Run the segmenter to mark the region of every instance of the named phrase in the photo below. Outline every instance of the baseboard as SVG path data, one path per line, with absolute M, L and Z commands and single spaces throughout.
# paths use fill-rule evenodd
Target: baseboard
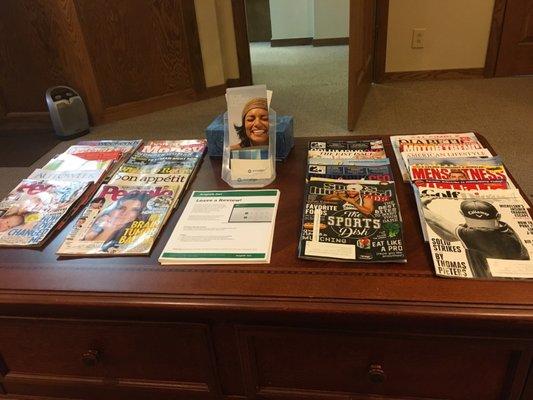
M 470 68 L 468 69 L 453 69 L 435 70 L 415 71 L 393 72 L 386 72 L 384 75 L 383 82 L 398 81 L 430 80 L 462 79 L 474 79 L 483 78 L 484 68 Z
M 226 84 L 222 84 L 216 86 L 208 87 L 203 91 L 197 95 L 197 100 L 202 100 L 214 97 L 217 97 L 222 95 L 225 94 L 226 88 L 229 86 Z
M 296 46 L 305 45 L 310 45 L 314 42 L 312 37 L 307 37 L 305 38 L 301 38 L 279 39 L 272 39 L 270 42 L 272 47 Z
M 320 46 L 329 46 L 344 45 L 348 45 L 349 43 L 349 38 L 347 37 L 340 37 L 338 38 L 333 38 L 313 39 L 311 44 L 315 47 Z
M 40 112 L 9 112 L 1 119 L 6 120 L 12 120 L 10 121 L 22 120 L 38 122 L 50 122 L 50 116 L 48 111 L 44 111 Z
M 246 86 L 248 85 L 239 78 L 235 78 L 237 79 L 227 79 L 226 84 L 227 87 L 233 87 Z
M 112 107 L 106 108 L 102 114 L 97 116 L 93 116 L 93 121 L 95 125 L 97 125 L 140 115 L 162 110 L 168 108 L 186 104 L 195 101 L 197 97 L 193 89 L 186 89 L 184 90 L 164 95 L 127 103 Z

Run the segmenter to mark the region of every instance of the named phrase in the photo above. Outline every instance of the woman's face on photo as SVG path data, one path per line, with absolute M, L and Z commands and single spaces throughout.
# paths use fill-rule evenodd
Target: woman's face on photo
M 110 219 L 110 224 L 117 227 L 122 226 L 126 224 L 135 220 L 141 211 L 142 205 L 140 200 L 132 199 L 124 201 L 115 209 L 109 213 Z
M 259 145 L 264 145 L 268 144 L 269 136 L 268 137 L 269 125 L 269 120 L 268 111 L 262 108 L 254 108 L 247 113 L 245 117 L 245 126 L 246 134 L 250 140 L 252 145 L 256 146 Z
M 6 231 L 14 227 L 22 224 L 24 220 L 25 219 L 21 216 L 17 215 L 12 215 L 0 218 L 0 232 Z

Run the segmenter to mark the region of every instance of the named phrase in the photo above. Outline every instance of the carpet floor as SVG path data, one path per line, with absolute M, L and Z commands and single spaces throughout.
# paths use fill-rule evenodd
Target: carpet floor
M 474 130 L 485 136 L 504 161 L 527 195 L 533 198 L 533 156 L 533 77 L 431 81 L 385 83 L 372 86 L 354 132 L 346 131 L 347 102 L 348 47 L 344 46 L 313 47 L 309 46 L 282 47 L 272 48 L 262 43 L 254 44 L 251 48 L 254 82 L 267 84 L 274 92 L 272 106 L 279 114 L 294 115 L 294 136 L 361 135 L 387 135 L 430 132 Z M 203 137 L 205 128 L 219 114 L 225 110 L 225 98 L 222 96 L 96 127 L 84 139 L 118 138 L 173 139 Z M 62 152 L 72 142 L 62 142 L 27 168 L 0 168 L 0 177 L 4 183 L 0 189 L 0 195 L 4 196 L 34 169 L 40 167 L 55 154 Z

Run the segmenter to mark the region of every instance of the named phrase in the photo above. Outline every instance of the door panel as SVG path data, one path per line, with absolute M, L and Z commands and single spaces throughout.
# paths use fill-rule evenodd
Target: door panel
M 353 130 L 361 111 L 372 80 L 373 51 L 374 47 L 375 13 L 375 0 L 350 0 L 350 7 L 349 58 L 348 107 L 348 129 Z
M 522 75 L 527 74 L 533 74 L 533 0 L 508 0 L 505 11 L 501 41 L 496 68 L 496 76 Z

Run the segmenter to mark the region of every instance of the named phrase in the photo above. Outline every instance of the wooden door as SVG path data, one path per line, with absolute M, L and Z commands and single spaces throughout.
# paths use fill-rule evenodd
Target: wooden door
M 373 56 L 375 27 L 375 13 L 376 7 L 375 0 L 350 0 L 349 54 L 349 71 L 348 94 L 348 129 L 353 130 L 363 107 L 372 79 Z
M 500 46 L 496 66 L 495 76 L 503 76 L 533 74 L 533 0 L 508 0 L 506 5 Z

